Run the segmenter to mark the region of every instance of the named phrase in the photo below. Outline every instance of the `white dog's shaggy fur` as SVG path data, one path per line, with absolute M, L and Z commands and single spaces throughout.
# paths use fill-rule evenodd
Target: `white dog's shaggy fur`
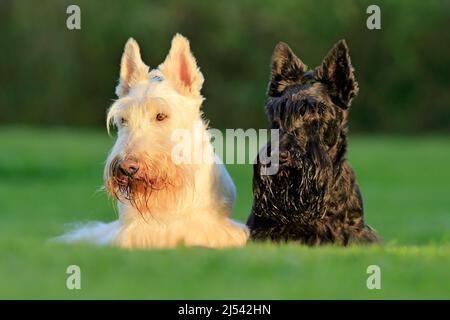
M 107 121 L 108 131 L 111 124 L 118 128 L 117 140 L 107 159 L 105 169 L 105 188 L 118 200 L 119 220 L 109 223 L 97 222 L 83 226 L 63 236 L 62 240 L 67 242 L 86 241 L 98 244 L 109 244 L 125 248 L 168 248 L 180 245 L 217 248 L 243 246 L 248 238 L 248 228 L 229 219 L 235 199 L 235 187 L 224 166 L 217 163 L 200 109 L 203 99 L 200 92 L 204 79 L 190 50 L 188 39 L 178 34 L 173 39 L 170 51 L 164 62 L 156 69 L 151 70 L 142 62 L 138 43 L 130 38 L 127 43 L 122 57 L 119 83 L 116 90 L 118 98 L 108 111 Z M 173 161 L 173 152 L 176 148 L 180 154 L 197 154 L 201 150 L 203 157 L 201 162 L 187 163 Z M 177 130 L 193 136 L 200 133 L 203 138 L 193 145 L 176 139 L 174 134 Z M 135 175 L 123 175 L 122 166 L 129 160 L 139 169 Z

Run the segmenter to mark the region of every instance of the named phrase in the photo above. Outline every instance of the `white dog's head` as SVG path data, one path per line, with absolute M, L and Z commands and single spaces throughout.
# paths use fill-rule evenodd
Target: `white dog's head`
M 148 208 L 148 200 L 153 192 L 176 189 L 186 178 L 182 167 L 174 163 L 171 158 L 171 152 L 176 142 L 172 140 L 172 132 L 179 129 L 191 130 L 192 124 L 201 119 L 200 108 L 203 98 L 200 92 L 204 79 L 191 52 L 188 40 L 177 33 L 172 41 L 171 48 L 164 62 L 149 72 L 149 68 L 141 59 L 139 46 L 135 40 L 130 38 L 126 44 L 121 62 L 120 77 L 116 92 L 118 98 L 108 111 L 107 120 L 108 131 L 111 124 L 118 129 L 117 140 L 107 160 L 105 171 L 105 185 L 108 191 L 119 200 L 128 200 L 140 211 Z

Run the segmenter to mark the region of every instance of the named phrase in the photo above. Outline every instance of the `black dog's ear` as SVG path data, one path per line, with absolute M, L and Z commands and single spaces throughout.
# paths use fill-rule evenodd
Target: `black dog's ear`
M 268 96 L 273 97 L 280 96 L 286 87 L 292 84 L 299 82 L 304 72 L 306 72 L 308 68 L 293 52 L 287 44 L 283 42 L 279 42 L 276 46 L 273 53 L 271 67 L 271 77 L 267 92 Z
M 316 70 L 316 79 L 327 85 L 330 91 L 330 95 L 334 103 L 344 109 L 346 109 L 350 106 L 352 98 L 356 96 L 359 89 L 358 84 L 355 78 L 353 65 L 352 66 L 347 45 L 345 40 L 341 40 L 337 42 L 324 59 L 321 65 Z

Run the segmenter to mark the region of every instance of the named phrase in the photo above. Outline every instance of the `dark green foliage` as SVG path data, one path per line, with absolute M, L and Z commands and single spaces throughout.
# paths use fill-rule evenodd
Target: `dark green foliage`
M 169 47 L 171 38 L 177 31 L 188 37 L 206 80 L 203 92 L 206 98 L 205 109 L 213 127 L 267 127 L 267 121 L 263 109 L 273 47 L 280 41 L 286 41 L 307 65 L 317 65 L 331 44 L 344 37 L 349 45 L 361 92 L 352 107 L 350 124 L 353 131 L 450 131 L 450 2 L 445 0 L 423 1 L 375 1 L 381 8 L 382 29 L 370 31 L 366 27 L 366 9 L 373 1 L 344 0 L 340 1 L 207 1 L 76 1 L 81 8 L 81 31 L 69 31 L 66 27 L 66 8 L 72 1 L 0 1 L 0 123 L 66 124 L 75 125 L 103 125 L 105 111 L 114 97 L 114 88 L 118 77 L 120 56 L 126 40 L 133 35 L 140 43 L 144 59 L 153 68 L 162 60 Z

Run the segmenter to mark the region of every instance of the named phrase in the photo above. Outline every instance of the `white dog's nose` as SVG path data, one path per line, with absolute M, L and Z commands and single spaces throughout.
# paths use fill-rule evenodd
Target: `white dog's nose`
M 119 163 L 119 169 L 121 173 L 131 178 L 132 177 L 138 172 L 139 168 L 139 166 L 136 160 L 134 159 L 124 159 L 126 160 L 121 160 Z

